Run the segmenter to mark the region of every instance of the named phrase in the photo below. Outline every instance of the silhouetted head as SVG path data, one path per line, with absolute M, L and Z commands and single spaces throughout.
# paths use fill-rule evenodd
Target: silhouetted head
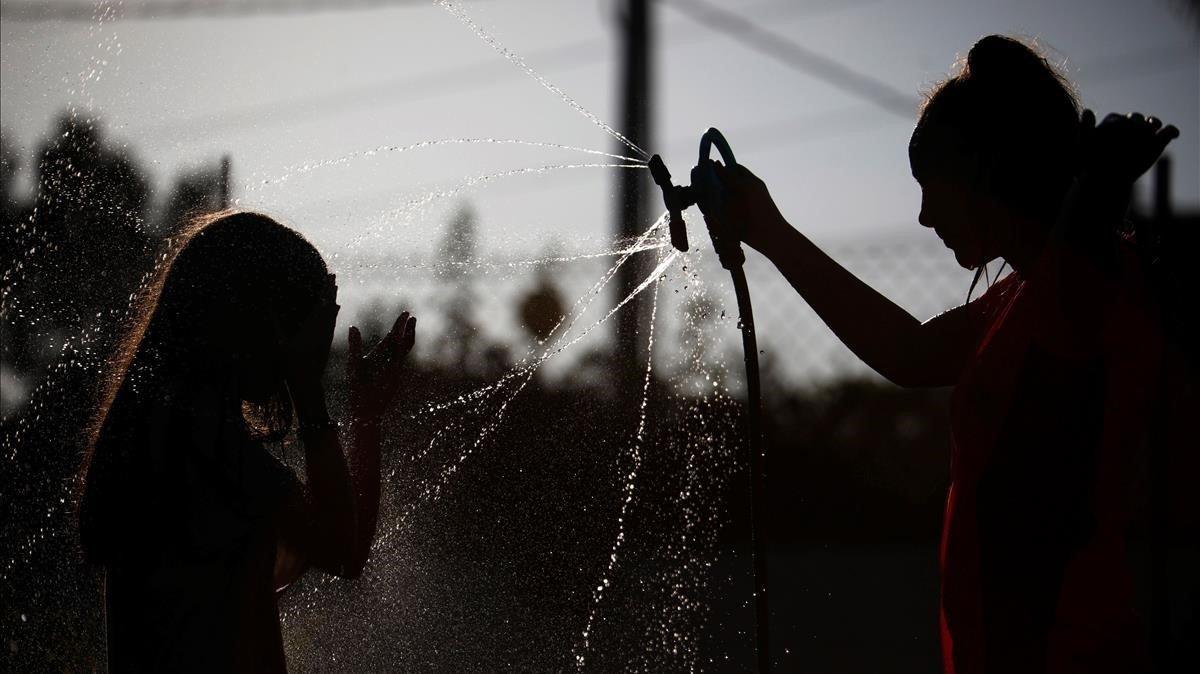
M 171 264 L 146 333 L 143 349 L 155 349 L 158 363 L 169 375 L 187 380 L 229 377 L 244 400 L 256 403 L 266 399 L 282 384 L 282 348 L 314 307 L 329 271 L 316 249 L 298 233 L 259 213 L 234 213 L 214 217 L 198 227 Z
M 184 233 L 159 270 L 158 278 L 144 291 L 130 329 L 119 345 L 99 414 L 103 417 L 123 389 L 135 383 L 185 393 L 190 390 L 221 391 L 230 407 L 242 406 L 253 429 L 268 435 L 280 432 L 291 424 L 291 411 L 284 381 L 284 346 L 314 307 L 326 281 L 327 267 L 317 250 L 297 232 L 260 213 L 226 212 L 198 218 Z
M 142 430 L 154 425 L 162 403 L 183 414 L 206 420 L 234 419 L 252 435 L 278 438 L 292 426 L 292 411 L 285 381 L 285 347 L 320 301 L 327 282 L 327 268 L 318 251 L 298 233 L 262 214 L 224 212 L 198 218 L 174 239 L 152 282 L 142 289 L 136 301 L 128 331 L 120 341 L 105 377 L 80 473 L 80 523 L 85 549 L 95 559 L 104 559 L 117 503 L 138 497 L 118 492 L 151 488 L 136 481 L 140 466 L 130 466 L 128 461 L 161 462 L 156 453 L 179 451 L 191 445 L 186 438 L 170 436 L 188 429 L 167 429 L 168 435 L 145 447 Z
M 1080 124 L 1078 104 L 1069 82 L 1037 50 L 1013 38 L 995 35 L 980 39 L 971 49 L 956 74 L 935 86 L 925 99 L 909 147 L 911 171 L 922 187 L 921 224 L 935 229 L 963 267 L 976 268 L 997 257 L 1010 255 L 1023 238 L 1043 236 L 1054 220 L 1076 172 L 1076 149 Z

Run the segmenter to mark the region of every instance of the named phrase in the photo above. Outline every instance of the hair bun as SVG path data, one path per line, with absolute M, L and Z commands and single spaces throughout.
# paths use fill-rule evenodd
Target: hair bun
M 991 34 L 977 41 L 956 67 L 960 70 L 928 93 L 910 143 L 910 157 L 915 173 L 961 168 L 963 159 L 987 167 L 986 187 L 994 195 L 1021 210 L 1043 217 L 1054 217 L 1075 173 L 1079 124 L 1078 105 L 1071 85 L 1035 46 L 1017 38 Z
M 1024 43 L 1010 37 L 999 35 L 989 35 L 978 40 L 972 47 L 967 56 L 966 69 L 972 77 L 994 82 L 999 81 L 1015 81 L 1028 83 L 1033 78 L 1040 79 L 1053 72 L 1044 58 Z

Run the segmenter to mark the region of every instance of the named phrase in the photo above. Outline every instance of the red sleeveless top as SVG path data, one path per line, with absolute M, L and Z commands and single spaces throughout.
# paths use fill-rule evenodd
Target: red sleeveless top
M 941 628 L 945 672 L 955 674 L 1002 672 L 1140 672 L 1148 670 L 1142 625 L 1134 609 L 1132 569 L 1126 558 L 1124 535 L 1133 510 L 1134 477 L 1157 385 L 1162 346 L 1161 331 L 1153 313 L 1143 267 L 1131 250 L 1122 250 L 1118 271 L 1106 273 L 1080 256 L 1054 246 L 1026 279 L 1013 272 L 968 306 L 982 336 L 955 389 L 952 404 L 952 466 L 940 554 L 942 573 Z

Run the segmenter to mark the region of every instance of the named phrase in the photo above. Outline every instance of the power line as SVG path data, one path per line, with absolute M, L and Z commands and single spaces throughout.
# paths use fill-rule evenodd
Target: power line
M 730 11 L 722 9 L 701 0 L 682 2 L 671 0 L 668 4 L 697 22 L 733 38 L 747 47 L 764 53 L 795 69 L 799 70 L 870 102 L 887 111 L 910 119 L 916 112 L 916 98 L 876 78 L 856 71 L 835 60 L 797 44 Z
M 786 117 L 782 119 L 746 125 L 727 130 L 729 139 L 740 149 L 771 148 L 827 140 L 834 137 L 852 135 L 891 124 L 916 123 L 915 109 L 905 120 L 881 115 L 875 106 L 860 104 Z M 1167 47 L 1155 45 L 1113 56 L 1103 56 L 1074 67 L 1081 72 L 1093 73 L 1090 78 L 1092 84 L 1106 83 L 1161 70 L 1163 66 L 1178 67 L 1196 63 L 1194 53 L 1186 46 Z M 531 193 L 550 189 L 556 183 L 579 180 L 585 175 L 578 173 L 558 173 L 548 175 L 536 182 L 508 183 L 495 187 L 507 193 Z M 698 139 L 693 135 L 674 137 L 659 145 L 670 151 L 693 151 Z
M 361 108 L 427 99 L 450 93 L 459 93 L 466 89 L 494 84 L 497 80 L 518 78 L 524 75 L 502 60 L 490 60 L 459 67 L 339 90 L 335 92 L 288 100 L 256 104 L 230 111 L 222 111 L 173 120 L 143 130 L 148 135 L 171 135 L 178 138 L 209 138 L 215 132 L 304 120 Z M 588 40 L 531 52 L 527 60 L 543 60 L 561 67 L 572 67 L 597 61 L 596 53 L 605 46 L 601 40 Z
M 739 148 L 766 146 L 770 147 L 821 140 L 833 135 L 844 135 L 872 129 L 898 120 L 868 114 L 875 107 L 861 104 L 791 117 L 781 120 L 755 124 L 733 129 L 728 135 Z M 1149 47 L 1110 56 L 1104 56 L 1070 67 L 1072 80 L 1076 75 L 1086 77 L 1090 85 L 1098 85 L 1185 66 L 1196 67 L 1198 61 L 1192 47 L 1153 45 Z M 695 137 L 680 137 L 671 140 L 667 147 L 683 148 L 695 145 Z M 907 118 L 908 122 L 915 123 L 916 115 L 914 109 Z
M 503 80 L 520 79 L 523 75 L 503 61 L 490 59 L 478 63 L 344 89 L 335 92 L 251 105 L 234 110 L 209 113 L 174 120 L 145 128 L 139 132 L 151 136 L 170 135 L 178 139 L 210 138 L 213 133 L 327 116 L 364 107 L 423 100 L 450 93 L 458 93 L 467 88 L 488 86 Z M 562 69 L 587 65 L 604 61 L 608 41 L 601 39 L 585 39 L 563 45 L 532 51 L 521 55 L 528 62 L 544 69 Z M 797 3 L 792 0 L 768 0 L 752 5 L 752 10 L 778 21 L 797 15 L 810 16 L 823 12 L 875 3 L 878 0 L 846 0 L 815 5 Z M 681 33 L 666 45 L 673 47 L 704 41 L 704 36 L 694 31 Z
M 0 18 L 6 21 L 40 22 L 45 21 L 93 22 L 102 18 L 106 21 L 125 19 L 148 20 L 172 20 L 196 17 L 241 17 L 246 16 L 371 9 L 393 6 L 410 6 L 418 4 L 428 4 L 427 0 L 179 0 L 128 4 L 102 0 L 98 2 L 69 1 L 65 2 L 35 2 L 27 0 L 20 2 L 0 2 Z
M 838 136 L 851 135 L 902 121 L 894 118 L 881 116 L 874 106 L 859 104 L 830 110 L 787 117 L 783 119 L 737 127 L 728 130 L 728 136 L 739 149 L 765 148 L 769 149 L 824 140 Z M 1159 70 L 1163 65 L 1175 67 L 1195 63 L 1194 55 L 1187 46 L 1164 47 L 1153 46 L 1110 57 L 1101 57 L 1077 66 L 1078 71 L 1096 73 L 1090 78 L 1093 84 L 1119 80 Z M 512 194 L 534 193 L 552 188 L 557 183 L 580 180 L 584 173 L 551 173 L 535 183 L 523 182 L 494 185 L 494 189 Z M 689 151 L 694 149 L 697 139 L 694 135 L 673 137 L 660 146 L 670 150 Z M 368 195 L 365 199 L 360 195 L 349 195 L 339 200 L 343 203 L 358 203 L 391 197 L 395 193 L 388 191 Z M 915 124 L 915 111 L 906 120 Z M 332 210 L 336 207 L 323 204 Z
M 450 69 L 345 89 L 329 94 L 252 105 L 233 110 L 193 116 L 139 129 L 139 134 L 152 136 L 169 135 L 182 140 L 211 137 L 213 133 L 337 114 L 347 109 L 426 99 L 521 76 L 506 64 L 493 59 Z M 1106 56 L 1070 68 L 1097 84 L 1143 74 L 1163 66 L 1176 67 L 1196 60 L 1190 47 L 1158 45 L 1110 57 Z M 862 118 L 852 107 L 829 113 L 819 113 L 734 130 L 735 134 L 749 136 L 738 145 L 757 144 L 765 136 L 791 129 L 834 124 L 843 132 L 863 129 L 881 122 Z M 602 61 L 605 40 L 588 39 L 526 53 L 526 60 L 552 68 L 570 68 Z M 198 13 L 200 5 L 216 12 L 232 5 L 289 6 L 299 10 L 346 6 L 363 8 L 396 4 L 413 4 L 414 0 L 346 0 L 342 4 L 329 0 L 295 0 L 286 3 L 279 0 L 240 2 L 199 2 L 180 0 L 169 3 L 152 3 L 156 6 L 186 5 Z M 768 0 L 747 9 L 776 21 L 798 14 L 809 15 L 822 11 L 872 4 L 875 0 L 823 4 L 818 6 Z M 817 139 L 817 133 L 784 133 L 775 140 L 787 143 Z M 667 44 L 672 47 L 695 43 L 703 39 L 693 32 L 684 32 Z M 916 107 L 906 102 L 902 116 L 913 120 Z M 0 3 L 4 7 L 23 7 L 34 3 Z M 55 3 L 51 5 L 83 7 L 85 3 Z M 722 12 L 709 6 L 702 11 Z M 902 92 L 891 90 L 892 95 L 903 96 Z M 679 9 L 686 5 L 672 2 Z

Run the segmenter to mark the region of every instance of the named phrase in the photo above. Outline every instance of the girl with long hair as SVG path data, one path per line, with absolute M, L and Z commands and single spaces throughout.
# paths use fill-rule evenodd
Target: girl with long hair
M 945 672 L 1142 672 L 1148 668 L 1143 625 L 1135 609 L 1134 572 L 1123 541 L 1135 509 L 1132 494 L 1162 366 L 1163 332 L 1145 260 L 1121 229 L 1130 187 L 1179 132 L 1153 118 L 1111 116 L 1098 126 L 1090 112 L 1081 113 L 1070 85 L 1038 51 L 1013 38 L 992 35 L 976 42 L 957 72 L 927 94 L 909 145 L 910 168 L 922 191 L 919 221 L 941 238 L 963 267 L 980 271 L 999 257 L 1013 270 L 976 299 L 922 323 L 838 265 L 784 219 L 761 180 L 744 167 L 716 167 L 726 189 L 724 217 L 745 242 L 768 257 L 840 339 L 875 371 L 896 384 L 909 387 L 954 386 L 951 420 L 952 465 L 941 547 L 941 629 Z
M 351 443 L 344 456 L 336 422 L 328 415 L 322 383 L 338 310 L 335 281 L 316 249 L 298 233 L 259 213 L 225 212 L 199 219 L 183 232 L 136 303 L 131 324 L 109 366 L 81 471 L 79 525 L 84 555 L 105 571 L 105 608 L 109 665 L 111 671 L 285 671 L 276 594 L 311 567 L 349 579 L 360 575 L 370 551 L 379 510 L 380 421 L 406 382 L 401 363 L 414 344 L 415 319 L 404 312 L 381 342 L 364 355 L 360 331 L 350 327 L 347 370 Z M 263 443 L 288 435 L 294 428 L 305 449 L 305 482 L 268 453 Z

